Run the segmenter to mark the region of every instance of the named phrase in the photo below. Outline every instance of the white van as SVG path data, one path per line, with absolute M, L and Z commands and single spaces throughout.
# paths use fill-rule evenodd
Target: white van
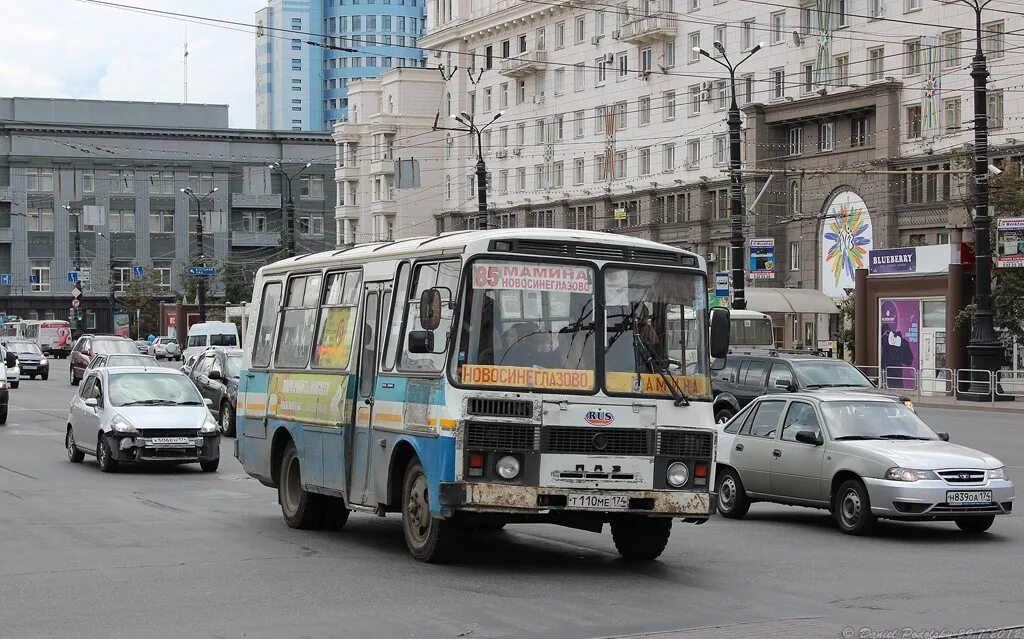
M 239 339 L 237 327 L 234 323 L 228 322 L 212 321 L 192 325 L 188 330 L 188 337 L 182 357 L 186 360 L 189 356 L 201 352 L 210 346 L 218 346 L 234 348 L 239 348 Z

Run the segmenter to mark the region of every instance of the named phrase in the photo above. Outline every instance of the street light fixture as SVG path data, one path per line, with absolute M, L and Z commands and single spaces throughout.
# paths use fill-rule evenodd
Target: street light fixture
M 742 122 L 736 96 L 735 72 L 742 64 L 766 45 L 762 42 L 754 46 L 744 58 L 734 65 L 729 60 L 724 47 L 720 41 L 714 41 L 713 46 L 721 55 L 721 60 L 713 56 L 702 47 L 693 47 L 694 52 L 711 60 L 728 71 L 731 91 L 731 103 L 728 113 L 727 122 L 729 130 L 730 158 L 729 164 L 730 182 L 729 194 L 730 202 L 731 240 L 731 276 L 733 283 L 733 308 L 737 310 L 746 310 L 744 270 L 743 263 L 745 241 L 743 227 L 744 218 L 742 205 L 741 138 L 740 134 Z
M 448 127 L 438 127 L 435 122 L 434 130 L 443 130 L 463 132 L 476 136 L 477 155 L 476 172 L 476 181 L 478 206 L 477 227 L 489 228 L 487 196 L 486 192 L 487 186 L 487 173 L 482 150 L 482 133 L 497 121 L 505 112 L 499 110 L 484 126 L 478 126 L 474 123 L 473 116 L 463 111 L 457 114 L 449 114 L 450 118 L 463 125 L 464 128 Z
M 278 161 L 268 165 L 271 170 L 279 174 L 282 178 L 282 186 L 285 190 L 285 207 L 284 205 L 285 226 L 287 235 L 286 240 L 286 251 L 287 257 L 295 257 L 295 251 L 294 204 L 293 206 L 291 183 L 299 175 L 312 166 L 312 162 L 307 162 L 298 170 L 291 174 L 287 173 L 283 167 L 282 163 Z
M 216 186 L 200 198 L 191 188 L 187 187 L 179 190 L 190 197 L 196 202 L 197 208 L 196 239 L 199 261 L 201 264 L 204 260 L 203 239 L 204 230 L 203 227 L 203 212 L 202 203 L 219 190 Z M 200 322 L 206 322 L 206 296 L 205 279 L 201 275 L 198 281 L 198 310 L 200 318 Z

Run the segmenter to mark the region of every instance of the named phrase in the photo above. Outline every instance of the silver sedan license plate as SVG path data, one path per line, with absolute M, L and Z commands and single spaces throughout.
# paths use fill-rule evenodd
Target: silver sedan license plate
M 590 494 L 585 493 L 581 494 L 569 494 L 567 497 L 567 507 L 572 508 L 592 509 L 601 510 L 615 510 L 628 508 L 628 498 L 620 495 Z
M 947 491 L 946 496 L 946 500 L 947 504 L 969 504 L 992 503 L 992 491 L 988 490 L 982 491 Z
M 188 446 L 193 444 L 192 439 L 185 437 L 154 437 L 148 439 L 147 444 L 155 446 Z

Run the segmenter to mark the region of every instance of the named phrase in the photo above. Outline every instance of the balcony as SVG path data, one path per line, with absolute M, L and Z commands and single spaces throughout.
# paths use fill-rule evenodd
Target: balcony
M 236 208 L 265 209 L 280 209 L 282 205 L 282 199 L 281 194 L 276 194 L 262 195 L 242 193 L 231 193 L 231 207 Z
M 381 200 L 370 203 L 370 211 L 373 216 L 383 215 L 397 215 L 397 204 L 395 200 Z
M 509 59 L 501 60 L 500 71 L 501 74 L 509 77 L 519 77 L 529 75 L 537 71 L 546 66 L 547 59 L 546 50 L 535 50 L 521 53 Z
M 0 202 L 12 202 L 13 195 L 11 186 L 0 186 Z
M 360 176 L 359 169 L 354 160 L 345 166 L 335 167 L 335 181 L 345 181 L 358 180 Z
M 262 231 L 231 231 L 231 243 L 232 247 L 246 248 L 259 247 L 274 247 L 280 245 L 280 232 Z
M 394 175 L 394 165 L 395 163 L 393 159 L 382 159 L 380 160 L 374 160 L 371 162 L 370 169 L 371 174 L 380 175 Z
M 0 243 L 13 243 L 13 232 L 11 228 L 0 228 Z
M 361 207 L 357 204 L 348 204 L 346 205 L 340 205 L 335 207 L 335 219 L 341 219 L 358 220 L 361 212 Z
M 659 12 L 635 18 L 622 25 L 619 37 L 621 41 L 632 44 L 645 44 L 676 37 L 677 25 L 670 17 Z

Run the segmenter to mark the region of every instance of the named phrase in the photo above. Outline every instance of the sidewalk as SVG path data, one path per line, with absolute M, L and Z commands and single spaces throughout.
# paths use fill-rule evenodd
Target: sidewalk
M 1024 401 L 974 401 L 959 400 L 951 396 L 939 395 L 919 395 L 915 393 L 902 394 L 892 389 L 880 392 L 885 394 L 909 397 L 916 407 L 974 411 L 999 412 L 1024 416 Z

